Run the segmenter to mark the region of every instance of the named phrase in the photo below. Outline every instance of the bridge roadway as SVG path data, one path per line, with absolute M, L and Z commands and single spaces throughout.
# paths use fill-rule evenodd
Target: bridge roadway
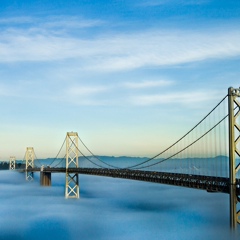
M 197 175 L 176 173 L 163 172 L 145 171 L 137 170 L 121 169 L 99 168 L 67 168 L 68 173 L 86 174 L 90 175 L 94 175 L 110 177 L 128 179 L 152 182 L 173 185 L 205 190 L 209 192 L 216 192 L 229 193 L 229 178 Z M 66 168 L 44 168 L 42 172 L 59 173 L 66 173 Z M 240 179 L 237 179 L 237 195 L 240 196 Z M 27 170 L 30 172 L 37 172 L 42 170 L 39 168 L 31 168 Z

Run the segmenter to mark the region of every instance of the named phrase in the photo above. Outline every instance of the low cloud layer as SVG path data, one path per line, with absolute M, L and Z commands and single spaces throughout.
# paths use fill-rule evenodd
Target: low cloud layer
M 80 200 L 64 199 L 64 174 L 52 174 L 52 187 L 40 187 L 38 174 L 35 174 L 35 179 L 33 183 L 25 182 L 25 174 L 7 171 L 0 171 L 0 202 L 1 226 L 0 239 L 40 239 L 44 238 L 55 239 L 116 239 L 132 240 L 137 239 L 181 239 L 187 240 L 198 239 L 217 239 L 222 240 L 235 238 L 231 234 L 229 227 L 228 204 L 228 195 L 207 193 L 203 191 L 144 182 L 91 176 L 80 175 Z

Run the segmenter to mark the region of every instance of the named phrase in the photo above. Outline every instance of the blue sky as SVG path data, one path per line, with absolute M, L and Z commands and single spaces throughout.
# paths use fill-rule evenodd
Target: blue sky
M 22 158 L 28 145 L 34 147 L 38 157 L 53 157 L 57 154 L 67 131 L 76 131 L 82 139 L 95 154 L 110 155 L 153 156 L 184 134 L 219 102 L 226 95 L 228 86 L 239 87 L 240 63 L 240 1 L 215 1 L 201 0 L 197 1 L 157 0 L 120 1 L 106 0 L 91 1 L 81 0 L 59 1 L 30 0 L 26 1 L 0 0 L 0 104 L 1 112 L 0 121 L 1 139 L 0 160 L 8 159 L 10 155 Z

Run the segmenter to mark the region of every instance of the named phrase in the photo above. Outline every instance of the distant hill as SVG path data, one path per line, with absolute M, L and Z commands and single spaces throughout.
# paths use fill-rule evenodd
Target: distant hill
M 141 163 L 149 159 L 150 158 L 144 157 L 139 157 L 119 156 L 117 157 L 113 156 L 88 156 L 87 158 L 93 162 L 99 164 L 100 164 L 100 166 L 108 167 L 108 164 L 111 165 L 118 167 L 126 167 L 131 166 L 135 164 Z M 49 165 L 52 167 L 65 167 L 65 158 L 57 158 L 59 159 L 51 158 L 48 158 L 44 159 L 35 159 L 34 164 L 37 167 L 41 167 L 42 165 L 46 166 Z M 82 156 L 80 156 L 79 159 L 79 165 L 83 167 L 93 167 L 94 165 L 89 161 Z M 225 162 L 229 160 L 227 156 L 215 156 L 217 157 L 209 158 L 193 158 L 196 160 L 206 160 L 210 161 L 218 159 Z M 0 170 L 4 170 L 9 169 L 9 162 L 7 161 L 0 161 Z M 19 161 L 21 160 L 16 160 L 16 167 L 19 168 L 25 168 L 25 162 Z M 175 158 L 171 160 L 177 161 L 181 159 Z M 157 161 L 162 160 L 159 158 L 152 161 Z M 187 160 L 191 158 L 186 159 Z M 240 161 L 240 159 L 237 160 Z
M 4 161 L 0 162 L 0 170 L 4 170 L 9 169 L 9 162 L 2 162 Z

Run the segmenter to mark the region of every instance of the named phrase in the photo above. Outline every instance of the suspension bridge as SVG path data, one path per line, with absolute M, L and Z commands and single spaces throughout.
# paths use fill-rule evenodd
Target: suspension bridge
M 138 180 L 179 186 L 205 190 L 209 192 L 220 192 L 229 194 L 230 210 L 230 225 L 232 229 L 236 229 L 238 223 L 240 225 L 240 212 L 239 208 L 240 196 L 240 110 L 240 88 L 236 89 L 230 87 L 226 96 L 205 116 L 192 128 L 183 136 L 170 146 L 154 156 L 143 160 L 141 159 L 114 161 L 105 160 L 93 153 L 85 144 L 81 139 L 76 132 L 68 132 L 56 157 L 47 161 L 43 159 L 38 159 L 32 147 L 27 147 L 24 159 L 24 164 L 17 168 L 15 156 L 10 157 L 9 169 L 17 169 L 26 171 L 26 180 L 31 181 L 34 177 L 34 172 L 40 172 L 40 183 L 44 186 L 51 186 L 51 174 L 56 173 L 66 173 L 65 192 L 65 198 L 79 198 L 79 174 L 85 174 Z

